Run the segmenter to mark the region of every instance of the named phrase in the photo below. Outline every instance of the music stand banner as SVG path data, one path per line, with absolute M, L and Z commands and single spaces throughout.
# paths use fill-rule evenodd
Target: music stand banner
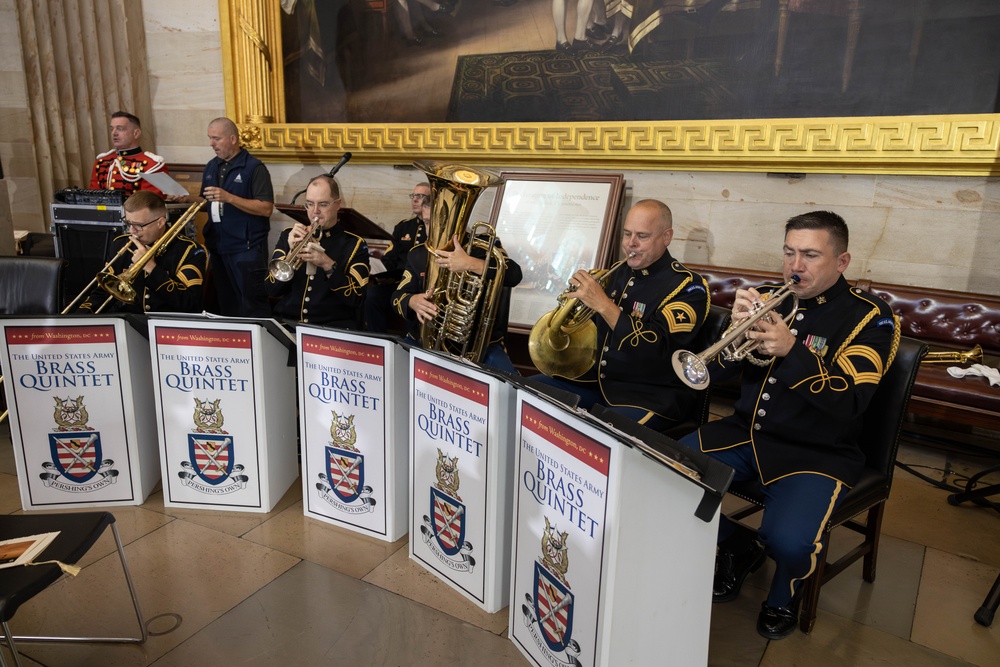
M 393 542 L 406 534 L 408 491 L 407 481 L 408 451 L 406 416 L 408 388 L 406 351 L 391 340 L 301 325 L 297 327 L 299 382 L 299 413 L 302 448 L 303 511 L 307 516 Z
M 193 321 L 150 319 L 151 353 L 154 369 L 165 506 L 263 512 L 270 511 L 297 476 L 294 442 L 294 402 L 292 369 L 287 368 L 287 351 L 257 324 L 204 320 Z M 273 421 L 288 422 L 287 433 L 278 436 Z
M 601 597 L 604 584 L 610 484 L 609 470 L 620 465 L 618 451 L 606 442 L 609 438 L 565 412 L 522 391 L 518 392 L 517 441 L 518 447 L 513 576 L 510 633 L 519 648 L 539 665 L 595 665 Z
M 511 445 L 506 439 L 510 432 L 513 392 L 511 386 L 487 371 L 447 357 L 413 349 L 410 358 L 411 392 L 410 415 L 411 443 L 410 490 L 410 556 L 488 613 L 496 612 L 508 604 L 510 525 L 510 493 L 513 458 Z
M 556 667 L 634 664 L 706 664 L 717 518 L 709 523 L 694 516 L 703 496 L 703 487 L 631 445 L 629 437 L 585 414 L 577 413 L 522 389 L 517 392 L 516 432 L 517 452 L 509 631 L 511 638 L 526 657 L 537 666 Z
M 148 425 L 152 423 L 151 382 L 146 338 L 118 317 L 93 318 L 5 320 L 0 323 L 3 367 L 22 505 L 25 510 L 114 505 L 135 505 L 143 503 L 160 477 L 156 448 L 150 446 L 155 437 Z

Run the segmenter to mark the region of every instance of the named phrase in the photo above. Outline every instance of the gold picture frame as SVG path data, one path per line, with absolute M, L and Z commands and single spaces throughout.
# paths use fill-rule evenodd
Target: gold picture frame
M 340 124 L 285 124 L 279 3 L 268 0 L 219 0 L 227 113 L 239 124 L 244 144 L 262 159 L 270 161 L 333 163 L 346 151 L 352 151 L 356 162 L 378 164 L 410 163 L 413 159 L 458 160 L 468 164 L 525 167 L 781 172 L 786 173 L 853 173 L 988 176 L 1000 174 L 1000 114 L 948 115 L 591 123 L 397 124 L 360 123 Z

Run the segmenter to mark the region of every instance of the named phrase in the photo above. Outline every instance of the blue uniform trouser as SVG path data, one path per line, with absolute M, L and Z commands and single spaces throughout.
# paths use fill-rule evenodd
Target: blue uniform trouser
M 267 276 L 267 261 L 264 244 L 252 248 L 225 254 L 217 253 L 212 255 L 212 272 L 220 314 L 231 316 L 267 318 L 272 316 L 264 286 L 264 281 Z
M 646 409 L 623 406 L 610 406 L 594 382 L 593 388 L 589 385 L 560 378 L 556 378 L 542 374 L 531 376 L 532 380 L 570 392 L 580 397 L 578 407 L 588 410 L 594 405 L 601 405 L 632 420 L 644 425 L 653 430 L 660 431 L 672 426 L 675 422 Z
M 776 562 L 776 571 L 768 593 L 767 604 L 773 607 L 787 607 L 800 583 L 814 571 L 819 551 L 826 547 L 822 541 L 824 527 L 833 511 L 846 494 L 848 487 L 835 479 L 815 473 L 797 473 L 777 480 L 761 487 L 765 499 L 762 521 L 757 535 L 766 552 Z M 719 451 L 704 452 L 708 455 L 732 467 L 735 471 L 734 481 L 760 480 L 753 449 L 750 443 Z M 728 550 L 736 552 L 742 549 L 750 537 L 739 525 L 720 516 L 719 544 Z M 680 442 L 695 449 L 700 449 L 696 432 L 683 437 Z

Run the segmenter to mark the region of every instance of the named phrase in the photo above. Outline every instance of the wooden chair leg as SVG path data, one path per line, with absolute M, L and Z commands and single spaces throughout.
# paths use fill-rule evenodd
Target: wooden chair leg
M 885 503 L 882 502 L 869 509 L 866 524 L 865 541 L 868 545 L 868 550 L 863 559 L 863 580 L 870 583 L 875 582 L 878 550 L 884 513 Z
M 799 627 L 803 633 L 810 633 L 816 621 L 819 596 L 824 577 L 829 546 L 830 534 L 826 532 L 823 539 L 823 547 L 817 557 L 816 569 L 801 585 L 801 598 L 799 616 Z

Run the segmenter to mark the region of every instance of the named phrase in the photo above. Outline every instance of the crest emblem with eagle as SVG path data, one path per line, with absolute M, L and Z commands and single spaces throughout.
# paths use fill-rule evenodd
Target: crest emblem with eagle
M 54 397 L 55 404 L 54 415 L 54 419 L 57 425 L 56 431 L 80 431 L 91 430 L 87 423 L 89 419 L 89 414 L 83 402 L 83 396 L 79 396 L 75 399 Z
M 224 417 L 220 407 L 221 399 L 217 399 L 213 401 L 203 400 L 193 397 L 195 403 L 195 407 L 193 415 L 193 420 L 196 427 L 195 432 L 204 433 L 223 434 L 228 433 L 222 429 L 224 421 Z
M 330 429 L 330 434 L 334 445 L 343 449 L 355 452 L 359 451 L 355 446 L 357 438 L 356 429 L 353 423 L 355 415 L 343 416 L 339 415 L 336 411 L 331 410 L 332 417 Z

